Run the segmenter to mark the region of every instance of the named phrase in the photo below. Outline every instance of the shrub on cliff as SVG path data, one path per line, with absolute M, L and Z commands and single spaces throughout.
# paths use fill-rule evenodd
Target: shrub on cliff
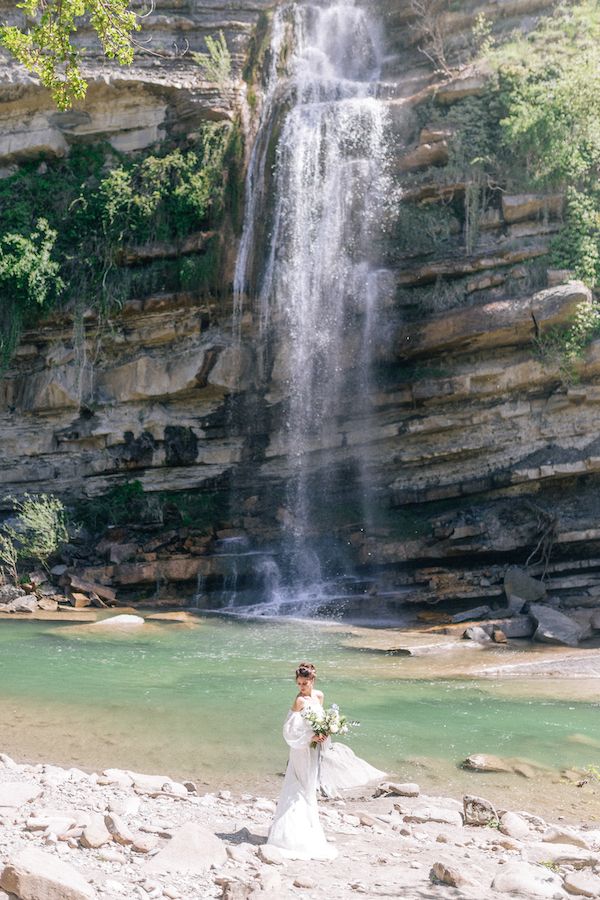
M 11 521 L 4 522 L 0 529 L 0 561 L 6 566 L 12 579 L 17 581 L 17 565 L 20 560 L 35 561 L 46 568 L 50 559 L 69 538 L 66 520 L 66 513 L 63 503 L 56 496 L 43 494 L 39 495 L 24 494 L 22 498 L 12 498 L 12 503 L 15 514 Z

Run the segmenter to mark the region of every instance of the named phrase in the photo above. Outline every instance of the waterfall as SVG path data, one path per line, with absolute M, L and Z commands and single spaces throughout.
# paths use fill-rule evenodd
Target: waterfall
M 369 495 L 360 435 L 348 439 L 349 422 L 361 420 L 364 429 L 369 416 L 369 384 L 382 282 L 377 250 L 385 204 L 390 192 L 386 147 L 388 123 L 386 105 L 376 98 L 383 51 L 380 29 L 367 10 L 350 0 L 326 3 L 290 3 L 279 9 L 274 21 L 270 71 L 261 121 L 249 166 L 244 229 L 235 276 L 236 310 L 239 319 L 244 301 L 251 303 L 259 321 L 262 372 L 268 402 L 281 409 L 281 427 L 272 438 L 268 456 L 277 460 L 285 482 L 285 508 L 281 514 L 292 592 L 310 607 L 324 593 L 321 568 L 322 549 L 313 542 L 315 510 L 335 503 L 332 485 L 341 466 L 353 464 L 363 519 L 368 519 Z M 335 476 L 325 458 L 333 452 L 339 470 Z M 276 137 L 276 149 L 269 165 L 268 152 Z

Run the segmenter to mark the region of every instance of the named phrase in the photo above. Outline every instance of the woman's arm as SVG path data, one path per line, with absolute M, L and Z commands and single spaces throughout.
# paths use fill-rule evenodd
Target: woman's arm
M 305 708 L 306 702 L 304 698 L 299 694 L 296 698 L 291 708 L 293 712 L 300 712 Z

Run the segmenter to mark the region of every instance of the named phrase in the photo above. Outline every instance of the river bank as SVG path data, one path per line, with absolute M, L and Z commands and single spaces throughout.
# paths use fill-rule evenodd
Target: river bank
M 0 631 L 2 749 L 21 762 L 35 763 L 41 758 L 54 765 L 99 771 L 109 766 L 138 771 L 163 771 L 167 759 L 171 778 L 194 781 L 205 791 L 228 790 L 278 793 L 287 750 L 279 736 L 283 717 L 293 697 L 293 664 L 308 655 L 316 664 L 325 696 L 363 724 L 348 740 L 356 753 L 400 781 L 416 781 L 429 794 L 483 794 L 495 804 L 536 809 L 542 816 L 564 815 L 568 822 L 599 815 L 597 799 L 589 784 L 578 788 L 590 766 L 598 764 L 598 650 L 557 647 L 512 640 L 504 646 L 398 629 L 360 628 L 343 623 L 241 620 L 231 617 L 208 617 L 195 613 L 147 613 L 134 625 L 115 629 L 112 610 L 70 610 L 71 621 L 63 621 L 63 611 L 50 620 L 3 619 Z M 501 758 L 483 771 L 472 771 L 460 765 L 469 757 L 483 755 Z M 389 653 L 401 645 L 417 655 Z M 436 652 L 417 653 L 435 641 Z M 266 745 L 264 734 L 275 736 Z
M 532 810 L 520 811 L 450 796 L 424 796 L 415 785 L 368 787 L 336 801 L 320 801 L 321 816 L 329 839 L 337 846 L 338 858 L 332 862 L 284 861 L 275 850 L 263 847 L 277 796 L 273 790 L 259 794 L 231 792 L 224 783 L 220 790 L 207 793 L 193 782 L 175 782 L 167 775 L 146 775 L 112 768 L 96 774 L 44 764 L 25 765 L 0 753 L 0 886 L 20 898 L 46 897 L 58 900 L 122 900 L 126 898 L 189 900 L 204 898 L 282 900 L 295 897 L 329 898 L 401 896 L 406 900 L 461 898 L 476 900 L 520 890 L 523 896 L 565 898 L 573 894 L 591 897 L 600 896 L 600 825 L 581 819 L 576 827 L 567 827 L 561 815 L 544 820 Z

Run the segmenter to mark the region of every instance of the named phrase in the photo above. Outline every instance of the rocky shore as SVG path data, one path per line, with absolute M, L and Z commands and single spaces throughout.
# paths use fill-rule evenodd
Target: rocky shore
M 423 796 L 417 785 L 384 782 L 338 800 L 321 801 L 321 815 L 328 837 L 339 850 L 335 862 L 285 861 L 275 849 L 264 846 L 275 803 L 272 796 L 236 795 L 226 789 L 203 794 L 193 782 L 178 783 L 166 775 L 147 775 L 113 768 L 94 774 L 45 764 L 21 765 L 0 753 L 0 899 L 5 900 L 122 900 L 126 898 L 181 900 L 267 898 L 329 898 L 402 896 L 406 900 L 425 898 L 481 898 L 506 895 L 558 898 L 600 896 L 600 828 L 584 821 L 577 827 L 545 820 L 531 812 L 495 808 L 483 798 L 458 798 Z

